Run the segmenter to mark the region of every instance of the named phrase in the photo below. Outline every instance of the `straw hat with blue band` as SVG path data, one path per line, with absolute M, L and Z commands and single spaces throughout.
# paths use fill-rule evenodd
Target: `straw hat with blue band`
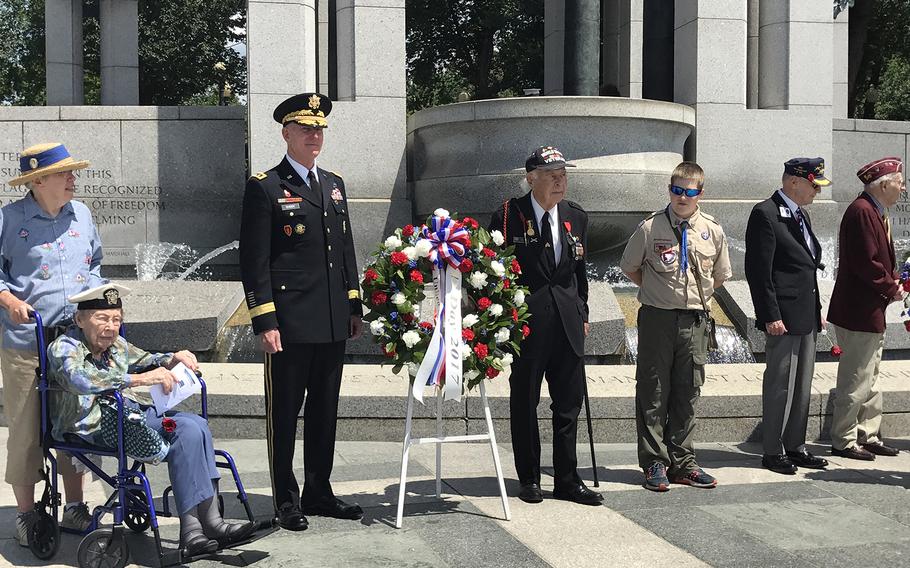
M 40 177 L 52 174 L 83 169 L 91 164 L 87 161 L 78 161 L 73 159 L 62 143 L 46 143 L 29 147 L 20 154 L 20 175 L 7 183 L 11 186 L 17 186 L 34 180 Z

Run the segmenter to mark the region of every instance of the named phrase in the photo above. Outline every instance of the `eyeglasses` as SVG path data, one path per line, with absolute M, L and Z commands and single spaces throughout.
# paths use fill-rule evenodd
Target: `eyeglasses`
M 685 188 L 674 185 L 670 185 L 669 189 L 672 194 L 679 196 L 685 194 L 685 196 L 690 198 L 695 197 L 701 194 L 703 190 L 698 188 L 694 189 Z

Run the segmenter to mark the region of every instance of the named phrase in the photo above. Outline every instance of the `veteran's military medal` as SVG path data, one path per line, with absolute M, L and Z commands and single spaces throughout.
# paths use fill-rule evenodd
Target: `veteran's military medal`
M 306 227 L 302 224 L 297 224 L 294 228 L 294 232 L 299 235 L 303 235 L 305 233 Z
M 283 231 L 286 235 L 286 236 L 290 237 L 293 231 L 292 227 L 289 225 L 284 225 L 283 227 Z
M 567 220 L 564 224 L 566 230 L 568 239 L 569 239 L 574 255 L 574 260 L 578 261 L 583 259 L 584 255 L 584 249 L 578 238 L 571 233 L 571 225 Z
M 526 223 L 527 225 L 526 231 L 526 235 L 529 237 L 534 237 L 535 235 L 535 231 L 532 223 L 529 219 Z

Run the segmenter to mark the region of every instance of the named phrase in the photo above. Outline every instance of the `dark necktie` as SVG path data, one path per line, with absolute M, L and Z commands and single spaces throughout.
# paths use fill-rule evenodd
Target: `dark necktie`
M 544 250 L 544 257 L 545 265 L 550 272 L 554 270 L 556 265 L 551 226 L 549 212 L 545 212 L 542 218 L 541 225 L 541 234 L 545 249 Z
M 688 221 L 683 221 L 679 224 L 680 238 L 680 270 L 683 274 L 687 271 L 688 265 L 688 244 L 687 237 Z
M 317 196 L 321 196 L 321 187 L 318 181 L 318 179 L 314 171 L 310 170 L 308 174 L 308 178 L 309 186 L 312 191 L 316 192 Z
M 811 241 L 811 237 L 808 236 L 807 223 L 803 214 L 801 208 L 797 208 L 796 215 L 800 228 L 802 234 L 805 242 L 810 251 L 814 254 L 813 247 Z

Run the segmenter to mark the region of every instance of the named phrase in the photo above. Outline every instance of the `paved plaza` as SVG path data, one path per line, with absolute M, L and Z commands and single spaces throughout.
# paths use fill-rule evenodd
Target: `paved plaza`
M 550 566 L 572 568 L 603 566 L 668 566 L 805 567 L 910 566 L 910 452 L 868 463 L 829 457 L 832 465 L 824 472 L 801 471 L 796 476 L 782 476 L 761 469 L 758 444 L 711 443 L 699 445 L 700 463 L 720 480 L 718 488 L 706 491 L 678 485 L 664 495 L 643 490 L 632 444 L 598 444 L 597 459 L 605 504 L 600 507 L 587 507 L 548 499 L 534 506 L 511 498 L 512 521 L 504 520 L 488 444 L 447 444 L 443 451 L 443 500 L 436 499 L 433 472 L 435 457 L 431 446 L 413 448 L 403 529 L 394 528 L 401 444 L 392 442 L 338 442 L 333 480 L 336 494 L 364 506 L 366 516 L 359 522 L 310 517 L 310 528 L 302 533 L 278 532 L 243 547 L 192 563 L 196 566 L 436 567 Z M 219 440 L 219 446 L 235 456 L 256 515 L 266 516 L 272 511 L 264 440 Z M 42 563 L 13 541 L 14 500 L 7 484 L 0 489 L 0 566 L 38 566 Z M 151 536 L 127 537 L 135 566 L 155 566 Z M 74 566 L 79 537 L 64 535 L 54 566 Z M 500 444 L 509 492 L 517 491 L 510 447 Z M 167 482 L 165 468 L 150 468 L 153 486 L 158 496 Z M 591 486 L 592 472 L 587 446 L 578 446 L 583 475 Z M 164 518 L 162 532 L 167 546 L 175 546 L 176 521 Z M 232 493 L 225 491 L 228 516 L 238 517 L 242 511 Z M 93 482 L 87 495 L 93 505 L 102 500 L 103 486 Z M 898 439 L 893 444 L 910 451 L 910 439 Z M 544 491 L 552 490 L 551 478 L 544 476 Z M 0 444 L 6 444 L 6 428 L 0 429 Z M 814 445 L 812 450 L 825 455 L 826 447 Z

